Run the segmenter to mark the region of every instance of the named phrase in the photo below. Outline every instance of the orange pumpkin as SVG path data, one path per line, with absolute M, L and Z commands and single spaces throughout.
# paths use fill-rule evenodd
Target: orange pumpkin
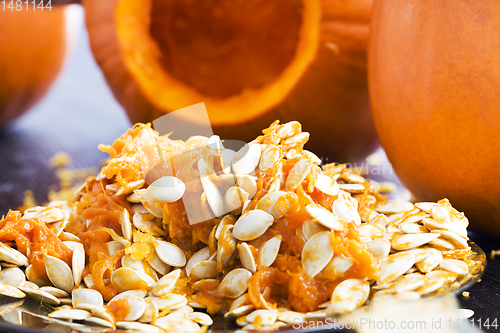
M 377 2 L 374 8 L 369 53 L 369 84 L 374 120 L 381 142 L 399 177 L 418 200 L 436 200 L 447 197 L 456 208 L 466 213 L 473 229 L 500 236 L 500 180 L 496 166 L 500 159 L 500 55 L 500 7 L 498 3 L 486 0 L 467 1 L 399 0 L 383 0 Z
M 45 10 L 0 11 L 0 127 L 30 109 L 46 92 L 57 75 L 62 65 L 66 51 L 65 18 L 65 7 L 53 7 L 51 11 Z
M 252 0 L 210 0 L 188 1 L 158 0 L 85 0 L 86 20 L 93 53 L 115 96 L 126 110 L 132 122 L 153 120 L 166 113 L 201 102 L 205 102 L 214 132 L 228 139 L 252 140 L 257 132 L 278 118 L 282 121 L 299 120 L 306 130 L 314 133 L 307 148 L 341 161 L 358 159 L 365 156 L 378 145 L 370 114 L 366 74 L 366 53 L 372 0 L 278 0 L 274 1 Z M 184 119 L 191 124 L 197 124 L 197 118 Z

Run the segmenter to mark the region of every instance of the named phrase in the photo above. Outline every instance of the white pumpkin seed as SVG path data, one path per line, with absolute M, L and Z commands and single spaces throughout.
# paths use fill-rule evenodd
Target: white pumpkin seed
M 115 325 L 112 323 L 108 321 L 101 318 L 95 317 L 89 317 L 84 319 L 84 322 L 92 325 L 96 325 L 109 328 L 115 329 Z
M 232 169 L 235 174 L 249 174 L 253 172 L 258 165 L 261 157 L 261 152 L 262 148 L 260 144 L 247 144 L 243 147 L 235 154 L 232 165 Z
M 258 252 L 257 259 L 257 264 L 259 268 L 265 266 L 269 267 L 273 264 L 279 252 L 280 247 L 282 238 L 279 234 L 264 243 L 260 248 Z
M 320 173 L 317 178 L 314 184 L 315 188 L 324 193 L 331 196 L 337 196 L 339 191 L 339 186 L 337 182 L 331 177 L 327 175 Z
M 321 206 L 316 204 L 310 204 L 305 207 L 306 212 L 313 218 L 313 221 L 317 222 L 330 229 L 340 231 L 344 231 L 346 228 L 346 226 L 337 216 Z
M 399 252 L 388 256 L 386 260 L 382 262 L 380 270 L 380 276 L 378 282 L 381 285 L 385 284 L 392 281 L 396 279 L 403 274 L 415 264 L 415 258 L 412 252 Z
M 433 248 L 429 248 L 425 250 L 431 253 L 424 259 L 416 263 L 416 268 L 417 266 L 418 270 L 424 273 L 427 273 L 431 271 L 439 265 L 443 259 L 443 256 L 441 252 Z
M 248 200 L 249 196 L 249 195 L 246 191 L 239 187 L 235 186 L 233 186 L 228 189 L 224 197 L 225 206 L 226 212 L 230 212 L 242 207 L 243 203 Z
M 411 210 L 414 208 L 413 204 L 409 202 L 389 202 L 389 203 L 376 207 L 376 210 L 381 213 L 388 214 L 393 214 Z
M 453 259 L 445 259 L 441 261 L 440 266 L 443 269 L 448 271 L 453 272 L 459 275 L 465 275 L 469 273 L 468 265 L 464 262 L 459 260 Z
M 222 271 L 224 266 L 226 265 L 233 256 L 236 250 L 236 239 L 232 236 L 231 230 L 235 227 L 232 225 L 226 225 L 222 230 L 219 238 L 217 252 L 216 256 L 217 264 L 217 270 Z
M 275 192 L 269 193 L 265 195 L 258 201 L 257 202 L 256 208 L 264 211 L 270 214 L 275 218 L 278 219 L 284 217 L 281 213 L 277 208 L 276 204 L 279 199 L 280 198 L 287 193 L 283 191 L 277 191 Z
M 301 230 L 304 237 L 306 241 L 312 237 L 316 233 L 324 231 L 328 231 L 329 229 L 321 224 L 313 221 L 314 220 L 309 219 L 303 222 Z
M 151 293 L 155 296 L 161 296 L 169 294 L 172 291 L 180 277 L 181 271 L 180 269 L 175 269 L 175 270 L 162 277 L 162 278 L 155 283 L 151 291 Z
M 11 297 L 16 298 L 23 298 L 27 295 L 25 293 L 16 287 L 9 285 L 5 283 L 0 283 L 0 294 L 2 295 Z M 19 287 L 22 288 L 22 287 L 23 286 Z
M 8 246 L 7 246 L 0 242 L 0 261 L 5 261 L 5 262 L 14 264 L 20 266 L 28 266 L 28 260 L 26 256 L 20 252 Z
M 210 251 L 209 247 L 204 247 L 192 255 L 190 259 L 188 260 L 185 268 L 186 272 L 186 274 L 189 278 L 191 271 L 192 267 L 197 263 L 201 261 L 208 260 L 210 256 Z
M 274 145 L 266 145 L 262 152 L 261 159 L 259 164 L 259 168 L 261 171 L 265 171 L 269 169 L 274 166 L 277 162 L 281 160 L 283 156 L 283 152 L 282 151 L 278 146 Z
M 264 211 L 259 209 L 254 209 L 256 210 L 249 211 L 240 216 L 240 217 L 236 222 L 234 226 L 233 232 L 233 236 L 237 239 L 243 241 L 250 241 L 255 239 L 264 234 L 274 221 L 274 217 L 268 213 Z
M 376 239 L 366 243 L 368 247 L 368 251 L 373 254 L 375 258 L 380 259 L 382 259 L 389 255 L 389 254 L 391 247 L 391 243 L 386 239 L 382 238 L 380 239 Z
M 147 274 L 143 272 L 132 269 L 125 267 L 121 267 L 114 271 L 111 276 L 111 280 L 120 290 L 125 291 L 135 289 L 150 289 L 155 283 L 154 279 Z
M 180 316 L 167 315 L 167 316 L 159 318 L 154 321 L 154 325 L 160 328 L 170 332 L 196 333 L 199 333 L 200 329 L 200 326 L 191 320 L 185 318 Z
M 76 309 L 61 309 L 59 310 L 55 310 L 47 315 L 51 318 L 55 318 L 69 320 L 83 320 L 91 316 L 91 314 L 87 311 Z
M 242 295 L 246 292 L 248 288 L 247 283 L 248 279 L 252 276 L 251 272 L 243 268 L 238 268 L 229 272 L 223 279 L 218 288 L 225 296 L 230 298 L 234 298 L 238 297 Z
M 123 237 L 124 238 L 129 241 L 133 240 L 132 239 L 132 225 L 130 220 L 130 216 L 128 210 L 124 208 L 121 215 L 121 229 Z
M 11 267 L 13 268 L 6 268 L 0 271 L 0 283 L 6 284 L 14 287 L 18 287 L 23 285 L 26 280 L 25 276 L 22 270 L 16 267 Z
M 165 241 L 159 240 L 155 240 L 155 247 L 156 253 L 161 260 L 165 263 L 171 266 L 176 267 L 183 267 L 186 263 L 186 258 L 184 252 L 178 247 L 174 244 Z
M 347 279 L 337 285 L 332 294 L 330 305 L 326 311 L 328 315 L 345 313 L 350 312 L 365 303 L 370 293 L 370 285 L 368 281 L 357 279 Z
M 248 270 L 252 273 L 255 273 L 257 269 L 255 259 L 251 250 L 247 243 L 243 242 L 238 245 L 239 256 L 243 267 L 244 268 Z
M 395 249 L 400 251 L 415 248 L 425 244 L 435 239 L 440 236 L 437 234 L 428 233 L 422 234 L 405 234 L 398 236 L 394 237 L 391 242 L 391 246 Z
M 47 254 L 44 258 L 44 263 L 46 268 L 46 272 L 48 277 L 52 284 L 56 287 L 64 290 L 68 292 L 71 292 L 74 286 L 74 281 L 73 274 L 69 266 L 63 261 Z
M 291 191 L 295 189 L 302 183 L 309 173 L 311 169 L 313 164 L 310 160 L 303 159 L 294 164 L 294 165 L 289 172 L 285 185 L 287 190 Z
M 311 278 L 315 276 L 325 268 L 333 257 L 334 253 L 331 244 L 331 240 L 333 235 L 331 231 L 323 231 L 325 232 L 320 232 L 314 235 L 307 241 L 302 250 L 302 265 L 307 275 Z
M 169 203 L 174 202 L 180 199 L 183 195 L 185 191 L 186 187 L 182 180 L 172 176 L 164 176 L 151 183 L 142 196 L 141 201 L 152 202 L 162 202 Z

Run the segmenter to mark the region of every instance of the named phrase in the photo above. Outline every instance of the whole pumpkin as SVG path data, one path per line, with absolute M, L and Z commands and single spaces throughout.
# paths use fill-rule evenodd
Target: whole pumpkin
M 328 156 L 329 161 L 353 161 L 365 156 L 378 146 L 369 108 L 366 73 L 366 55 L 372 0 L 209 0 L 187 1 L 161 0 L 84 0 L 87 27 L 94 56 L 118 101 L 123 105 L 132 121 L 151 121 L 169 112 L 201 102 L 205 102 L 214 132 L 227 139 L 250 140 L 277 118 L 282 121 L 299 120 L 305 130 L 313 132 L 308 148 L 323 156 Z M 197 124 L 197 119 L 186 119 L 187 123 Z
M 369 86 L 374 120 L 380 140 L 398 176 L 418 200 L 438 200 L 446 196 L 457 209 L 465 212 L 473 229 L 500 237 L 500 180 L 497 164 L 500 160 L 500 7 L 497 2 L 485 0 L 468 1 L 450 0 L 380 0 L 374 7 L 369 54 Z
M 27 111 L 44 95 L 57 75 L 62 65 L 66 51 L 65 16 L 65 7 L 53 7 L 51 11 L 47 10 L 27 10 L 23 6 L 23 11 L 0 10 L 0 127 Z

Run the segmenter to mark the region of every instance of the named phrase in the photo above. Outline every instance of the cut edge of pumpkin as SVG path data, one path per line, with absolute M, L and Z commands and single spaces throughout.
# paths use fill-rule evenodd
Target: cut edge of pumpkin
M 246 89 L 241 93 L 225 98 L 216 98 L 204 95 L 183 83 L 165 71 L 159 60 L 159 50 L 154 40 L 149 33 L 149 17 L 152 5 L 152 0 L 123 0 L 118 2 L 114 13 L 119 45 L 128 71 L 133 75 L 146 98 L 157 108 L 167 113 L 204 101 L 210 111 L 210 120 L 212 125 L 229 125 L 241 123 L 255 118 L 263 114 L 268 110 L 278 105 L 290 92 L 316 57 L 319 42 L 320 24 L 320 5 L 319 0 L 303 0 L 302 17 L 302 22 L 298 32 L 298 41 L 293 58 L 275 80 L 256 89 Z M 191 122 L 199 124 L 200 120 L 195 117 L 190 118 L 188 114 L 180 116 Z

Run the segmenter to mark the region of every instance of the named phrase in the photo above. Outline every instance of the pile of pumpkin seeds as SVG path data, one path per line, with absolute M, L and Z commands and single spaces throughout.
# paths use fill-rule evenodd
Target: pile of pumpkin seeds
M 197 291 L 207 282 L 215 282 L 230 305 L 223 317 L 235 321 L 245 330 L 271 329 L 308 320 L 348 313 L 364 305 L 370 298 L 387 297 L 401 299 L 414 299 L 435 294 L 454 286 L 478 270 L 478 263 L 471 260 L 467 234 L 468 219 L 455 210 L 446 199 L 433 203 L 387 202 L 372 187 L 369 182 L 343 165 L 320 166 L 321 159 L 303 148 L 309 137 L 298 122 L 282 124 L 275 122 L 256 139 L 237 152 L 225 148 L 219 137 L 192 137 L 184 143 L 160 136 L 147 125 L 141 125 L 138 134 L 127 139 L 128 148 L 110 160 L 93 181 L 107 180 L 106 193 L 115 196 L 125 196 L 131 205 L 134 215 L 124 208 L 121 214 L 121 234 L 112 234 L 113 240 L 106 244 L 110 256 L 123 248 L 128 250 L 109 280 L 122 291 L 105 305 L 102 295 L 93 288 L 92 274 L 81 276 L 88 261 L 84 246 L 79 238 L 65 229 L 68 223 L 76 219 L 88 224 L 84 217 L 77 214 L 76 204 L 89 189 L 84 183 L 71 200 L 50 202 L 47 207 L 35 207 L 25 210 L 23 218 L 43 220 L 73 253 L 71 266 L 49 254 L 43 258 L 50 286 L 37 276 L 26 255 L 0 242 L 0 294 L 16 298 L 32 297 L 55 309 L 43 319 L 81 329 L 81 324 L 101 330 L 117 328 L 153 332 L 201 332 L 213 323 L 203 304 L 196 300 Z M 347 278 L 338 285 L 328 301 L 313 312 L 301 313 L 289 308 L 277 308 L 261 297 L 261 307 L 256 309 L 247 292 L 247 282 L 259 268 L 273 265 L 280 250 L 282 237 L 277 235 L 264 242 L 255 255 L 248 243 L 262 236 L 284 213 L 276 204 L 285 195 L 293 195 L 307 178 L 307 193 L 316 190 L 335 197 L 332 207 L 326 208 L 311 200 L 305 209 L 309 217 L 297 231 L 305 242 L 301 257 L 302 268 L 311 279 L 325 270 L 335 270 L 340 277 L 352 267 L 353 259 L 333 251 L 330 240 L 335 231 L 345 231 L 349 224 L 355 226 L 365 247 L 378 260 L 379 276 L 376 280 Z M 195 154 L 194 172 L 200 179 L 199 206 L 218 219 L 205 246 L 195 253 L 184 251 L 170 241 L 168 233 L 169 217 L 163 205 L 184 198 L 192 186 L 173 176 L 163 176 L 147 186 L 143 174 L 126 184 L 109 174 L 109 167 L 118 163 L 133 163 L 142 158 L 141 149 L 145 144 L 162 146 L 167 156 L 169 145 L 191 149 L 204 146 L 206 154 Z M 155 253 L 146 259 L 134 259 L 135 234 L 151 235 Z M 125 299 L 129 303 L 123 320 L 118 322 L 109 310 L 111 304 Z M 2 315 L 5 320 L 21 325 L 21 310 Z M 298 159 L 287 174 L 283 169 L 283 161 Z M 219 158 L 220 172 L 216 172 L 209 156 Z M 267 191 L 264 196 L 256 197 L 257 190 Z M 178 288 L 187 281 L 189 288 Z M 227 271 L 229 263 L 235 268 Z

